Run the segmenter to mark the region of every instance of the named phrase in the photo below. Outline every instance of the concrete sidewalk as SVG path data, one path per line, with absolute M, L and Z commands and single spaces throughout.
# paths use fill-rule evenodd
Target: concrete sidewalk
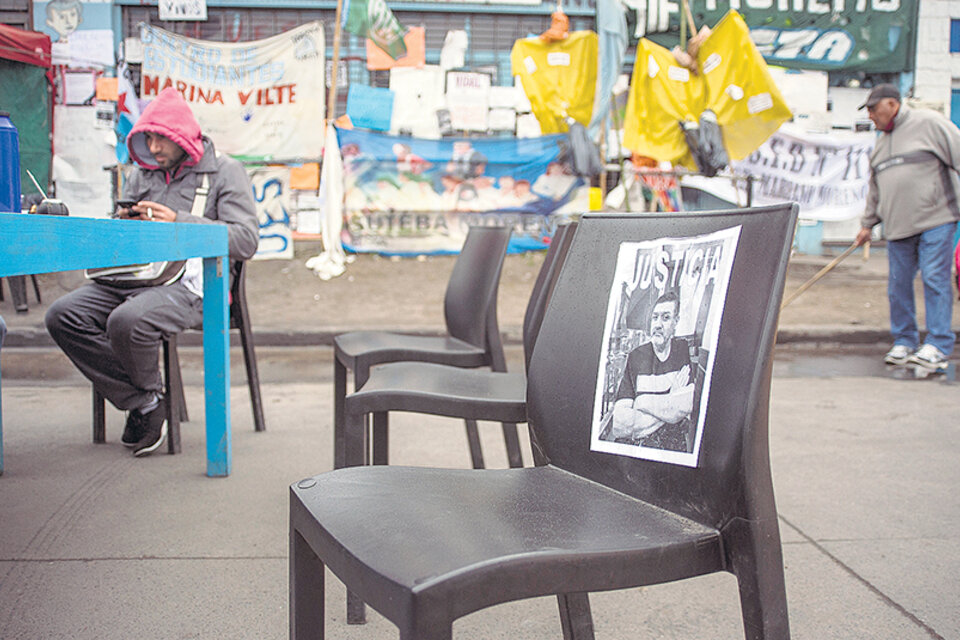
M 332 394 L 330 348 L 304 347 L 296 349 L 299 366 L 267 347 L 262 355 L 269 381 L 263 387 L 268 432 L 254 433 L 242 376 L 233 377 L 233 475 L 224 479 L 205 478 L 202 387 L 188 380 L 188 402 L 194 420 L 183 428 L 183 454 L 134 459 L 118 442 L 124 416 L 108 409 L 107 445 L 91 444 L 89 387 L 67 381 L 54 385 L 23 379 L 3 380 L 5 473 L 0 481 L 0 637 L 6 639 L 278 639 L 287 637 L 287 485 L 332 468 Z M 771 458 L 779 511 L 793 638 L 815 640 L 960 638 L 960 503 L 958 499 L 960 441 L 956 436 L 956 386 L 934 381 L 894 381 L 879 366 L 855 376 L 792 377 L 801 367 L 787 358 L 777 361 L 771 413 Z M 591 596 L 598 638 L 742 639 L 736 582 L 731 575 L 715 575 L 683 582 Z M 462 422 L 397 413 L 390 457 L 394 464 L 466 467 L 470 462 Z M 462 619 L 454 630 L 460 640 L 560 638 L 554 598 L 497 606 Z M 367 626 L 346 626 L 342 584 L 329 578 L 328 638 L 363 639 L 397 638 L 395 627 L 371 611 Z M 480 424 L 488 466 L 506 467 L 498 424 Z
M 363 327 L 434 333 L 442 329 L 442 297 L 453 258 L 395 261 L 363 255 L 338 279 L 322 282 L 301 264 L 316 251 L 300 246 L 296 260 L 252 263 L 249 287 L 268 431 L 254 434 L 239 350 L 233 357 L 233 474 L 225 479 L 205 478 L 201 368 L 198 333 L 180 341 L 191 421 L 183 426 L 183 455 L 135 459 L 118 443 L 124 416 L 108 408 L 107 445 L 91 444 L 90 387 L 48 339 L 41 320 L 48 303 L 83 281 L 77 272 L 39 276 L 44 303 L 38 306 L 30 289 L 30 312 L 15 315 L 8 295 L 0 309 L 12 330 L 3 352 L 3 411 L 5 470 L 0 486 L 0 639 L 283 638 L 287 635 L 287 487 L 296 480 L 332 469 L 332 334 Z M 793 638 L 804 640 L 960 638 L 960 504 L 954 492 L 960 481 L 960 441 L 956 436 L 956 386 L 938 381 L 893 380 L 878 362 L 886 347 L 886 259 L 877 254 L 866 262 L 853 255 L 793 303 L 782 313 L 771 412 L 771 456 L 781 527 Z M 736 582 L 730 575 L 715 575 L 686 582 L 591 596 L 598 638 L 729 639 L 742 637 Z M 397 413 L 390 455 L 394 464 L 466 467 L 470 461 L 461 422 Z M 554 598 L 493 607 L 461 620 L 454 630 L 460 640 L 560 638 Z M 543 255 L 508 256 L 500 289 L 499 315 L 512 367 L 519 367 L 519 331 L 526 299 Z M 342 585 L 330 579 L 327 637 L 360 640 L 398 637 L 393 626 L 372 612 L 366 627 L 345 625 Z M 792 259 L 786 290 L 792 292 L 830 260 L 826 257 Z M 488 466 L 506 467 L 498 424 L 480 424 Z M 842 343 L 842 353 L 824 348 Z

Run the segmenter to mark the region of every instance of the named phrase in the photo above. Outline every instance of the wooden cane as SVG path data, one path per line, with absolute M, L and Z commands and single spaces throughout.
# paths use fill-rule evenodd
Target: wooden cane
M 825 275 L 853 252 L 859 246 L 855 241 L 852 245 L 826 265 L 811 278 L 802 285 L 782 302 L 780 309 L 782 310 L 802 293 Z

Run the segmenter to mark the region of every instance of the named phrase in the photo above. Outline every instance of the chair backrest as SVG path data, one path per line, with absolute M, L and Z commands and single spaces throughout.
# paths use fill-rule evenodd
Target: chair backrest
M 572 221 L 558 225 L 553 235 L 548 249 L 533 287 L 524 316 L 522 337 L 523 341 L 525 365 L 528 369 L 535 343 L 542 325 L 543 318 L 559 276 L 560 271 L 570 247 L 578 222 Z
M 444 303 L 444 314 L 448 333 L 454 337 L 489 351 L 492 343 L 495 350 L 502 351 L 496 315 L 496 305 L 501 272 L 511 233 L 510 227 L 493 227 L 471 226 L 460 253 L 457 258 L 446 288 Z
M 767 414 L 772 349 L 797 210 L 796 204 L 715 212 L 668 214 L 584 214 L 542 325 L 530 366 L 527 390 L 528 411 L 538 444 L 549 463 L 708 525 L 721 528 L 736 518 L 775 517 L 767 445 Z M 680 322 L 688 328 L 676 333 L 690 342 L 690 378 L 699 379 L 687 425 L 693 424 L 694 452 L 677 450 L 654 436 L 621 438 L 607 430 L 628 355 L 650 339 L 646 323 L 663 289 L 679 291 Z M 664 377 L 652 375 L 643 380 L 631 375 L 639 386 Z M 702 329 L 698 319 L 705 308 L 708 319 Z

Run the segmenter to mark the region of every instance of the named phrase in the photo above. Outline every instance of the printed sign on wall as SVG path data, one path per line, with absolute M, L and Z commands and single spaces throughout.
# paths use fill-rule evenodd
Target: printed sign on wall
M 590 450 L 693 467 L 697 466 L 723 309 L 740 231 L 739 226 L 696 237 L 663 239 L 621 244 L 609 296 L 595 399 Z
M 218 43 L 187 38 L 147 25 L 141 27 L 140 37 L 143 47 L 141 98 L 150 100 L 169 85 L 179 90 L 197 118 L 205 134 L 212 138 L 219 151 L 247 159 L 280 161 L 319 158 L 323 142 L 324 94 L 324 34 L 321 22 L 313 22 L 264 40 L 239 43 Z

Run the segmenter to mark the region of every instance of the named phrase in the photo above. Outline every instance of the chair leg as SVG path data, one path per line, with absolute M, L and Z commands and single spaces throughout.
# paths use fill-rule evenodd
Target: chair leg
M 520 447 L 517 424 L 511 423 L 502 423 L 502 427 L 509 467 L 514 468 L 518 468 L 523 466 L 522 454 Z
M 389 435 L 388 412 L 377 412 L 373 414 L 372 433 L 372 465 L 388 465 Z
M 767 519 L 744 524 L 740 527 L 732 526 L 724 531 L 724 539 L 729 542 L 727 553 L 730 558 L 730 569 L 737 578 L 746 640 L 789 640 L 790 635 L 781 546 L 777 521 Z
M 245 364 L 248 385 L 255 427 L 255 431 L 260 432 L 265 431 L 265 425 L 257 363 L 252 332 L 246 320 L 242 317 L 238 325 Z
M 185 396 L 182 373 L 177 347 L 176 336 L 171 336 L 173 347 L 171 351 L 168 370 L 176 370 L 176 376 L 171 379 L 175 382 L 173 389 L 176 393 L 178 400 L 179 409 L 178 414 L 181 423 L 190 421 Z M 171 391 L 168 387 L 167 392 Z
M 323 563 L 296 529 L 292 529 L 290 533 L 289 578 L 289 635 L 292 640 L 324 640 L 325 609 L 325 569 Z
M 334 356 L 334 385 L 334 469 L 342 468 L 346 466 L 344 458 L 345 446 L 344 438 L 345 430 L 345 423 L 344 408 L 346 393 L 346 366 Z
M 471 457 L 472 465 L 473 469 L 484 469 L 485 467 L 479 435 L 476 420 L 465 420 L 466 433 Z
M 163 359 L 165 374 L 165 393 L 168 422 L 168 440 L 167 447 L 170 454 L 181 453 L 180 422 L 185 414 L 185 401 L 178 355 L 177 350 L 176 336 L 172 336 L 163 342 Z
M 36 275 L 32 274 L 30 276 L 38 304 L 42 304 L 40 289 L 38 283 L 38 279 L 37 281 Z
M 564 640 L 594 640 L 594 630 L 588 593 L 578 592 L 579 593 L 557 594 L 563 636 Z
M 344 466 L 361 466 L 365 464 L 367 448 L 366 427 L 366 416 L 362 414 L 345 414 L 344 427 L 342 442 L 343 450 L 338 456 L 335 450 L 335 458 L 342 459 Z M 347 590 L 347 624 L 366 624 L 365 604 L 357 595 Z
M 8 280 L 11 296 L 16 313 L 27 313 L 28 309 L 25 276 L 9 276 Z
M 452 640 L 452 624 L 439 625 L 434 623 L 425 629 L 409 629 L 400 631 L 400 640 Z
M 101 444 L 106 442 L 105 433 L 105 400 L 103 396 L 94 389 L 93 392 L 93 442 L 97 444 Z

